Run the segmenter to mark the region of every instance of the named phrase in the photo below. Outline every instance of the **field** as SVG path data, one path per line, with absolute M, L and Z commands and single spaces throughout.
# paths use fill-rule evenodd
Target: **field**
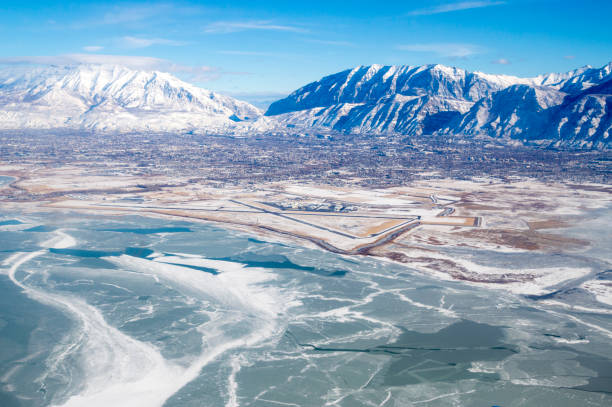
M 213 222 L 269 239 L 291 241 L 346 255 L 368 255 L 406 264 L 413 268 L 445 278 L 503 287 L 525 294 L 543 294 L 546 289 L 588 273 L 586 269 L 570 268 L 564 269 L 541 267 L 511 269 L 483 265 L 471 256 L 458 256 L 447 250 L 456 248 L 472 249 L 488 255 L 492 253 L 542 253 L 579 251 L 588 248 L 591 242 L 566 235 L 563 229 L 578 225 L 584 212 L 604 208 L 610 200 L 611 187 L 595 184 L 544 183 L 525 179 L 501 182 L 491 179 L 463 181 L 445 179 L 414 181 L 408 186 L 385 188 L 343 187 L 310 183 L 273 182 L 244 186 L 227 186 L 196 179 L 156 176 L 145 177 L 65 166 L 45 169 L 26 166 L 0 167 L 0 175 L 14 176 L 17 180 L 0 191 L 4 206 L 34 211 L 72 210 L 84 213 L 101 212 L 111 215 L 135 213 L 148 216 L 177 218 Z

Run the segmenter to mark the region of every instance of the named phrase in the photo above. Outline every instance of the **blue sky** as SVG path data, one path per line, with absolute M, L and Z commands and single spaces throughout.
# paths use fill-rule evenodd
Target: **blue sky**
M 320 77 L 355 66 L 378 63 L 415 65 L 437 63 L 486 72 L 530 76 L 548 72 L 565 71 L 588 64 L 600 66 L 612 61 L 612 31 L 609 27 L 609 19 L 612 14 L 612 1 L 514 0 L 348 1 L 277 1 L 121 2 L 71 1 L 51 2 L 2 0 L 0 8 L 0 63 L 9 64 L 29 63 L 64 64 L 105 61 L 143 68 L 164 70 L 204 87 L 239 96 L 249 100 L 276 98 Z

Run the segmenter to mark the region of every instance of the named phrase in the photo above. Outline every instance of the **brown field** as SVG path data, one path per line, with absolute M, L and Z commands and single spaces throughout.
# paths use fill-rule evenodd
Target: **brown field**
M 461 280 L 498 283 L 523 281 L 531 276 L 512 276 L 488 275 L 488 271 L 475 272 L 444 254 L 443 248 L 449 246 L 508 251 L 538 251 L 550 252 L 582 250 L 591 242 L 563 235 L 563 229 L 581 222 L 583 211 L 601 207 L 611 200 L 612 188 L 603 185 L 545 184 L 534 181 L 518 181 L 511 184 L 438 179 L 434 181 L 423 180 L 401 187 L 374 189 L 280 182 L 244 187 L 219 188 L 217 182 L 188 179 L 168 179 L 161 176 L 139 177 L 120 175 L 101 175 L 90 169 L 25 167 L 0 170 L 0 175 L 16 176 L 18 181 L 0 188 L 0 206 L 15 210 L 69 210 L 118 214 L 126 213 L 213 222 L 273 239 L 296 241 L 309 246 L 315 245 L 327 250 L 348 255 L 369 255 L 393 260 L 427 271 L 446 274 Z M 305 203 L 338 203 L 355 205 L 355 210 L 350 212 L 316 212 L 284 210 L 272 204 L 293 200 Z M 125 202 L 126 197 L 143 200 Z M 441 213 L 449 213 L 453 216 L 437 216 Z M 552 234 L 546 229 L 560 229 Z
M 370 236 L 376 234 L 405 222 L 405 219 L 391 219 L 380 224 L 369 227 L 365 232 L 360 235 L 363 237 Z

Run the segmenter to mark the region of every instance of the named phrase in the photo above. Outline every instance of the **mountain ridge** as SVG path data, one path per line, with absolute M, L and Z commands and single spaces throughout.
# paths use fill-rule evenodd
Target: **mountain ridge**
M 608 88 L 601 89 L 608 94 L 586 96 L 590 108 L 581 108 L 572 97 L 612 79 L 612 62 L 600 68 L 586 66 L 564 73 L 552 73 L 529 78 L 473 72 L 437 64 L 418 66 L 360 66 L 333 74 L 299 88 L 288 96 L 272 104 L 265 114 L 284 124 L 331 128 L 338 131 L 353 133 L 393 133 L 411 135 L 438 134 L 491 137 L 518 140 L 528 143 L 585 148 L 608 148 L 611 124 L 610 117 L 612 98 Z
M 192 85 L 164 72 L 135 70 L 116 65 L 84 65 L 74 66 L 53 66 L 41 68 L 12 69 L 0 71 L 0 128 L 6 129 L 43 128 L 68 128 L 101 131 L 187 131 L 231 128 L 239 121 L 253 122 L 261 117 L 261 111 L 250 104 Z
M 510 142 L 564 148 L 609 148 L 612 125 L 612 62 L 600 68 L 586 66 L 564 73 L 545 74 L 530 78 L 482 73 L 436 64 L 417 66 L 360 66 L 329 75 L 298 89 L 285 98 L 271 104 L 265 114 L 250 104 L 185 82 L 166 72 L 135 70 L 116 65 L 99 65 L 87 64 L 72 66 L 22 67 L 0 70 L 0 130 L 55 129 L 74 131 L 127 133 L 134 132 L 179 132 L 216 133 L 244 135 L 269 131 L 302 132 L 311 129 L 331 129 L 339 132 L 382 135 L 492 137 Z

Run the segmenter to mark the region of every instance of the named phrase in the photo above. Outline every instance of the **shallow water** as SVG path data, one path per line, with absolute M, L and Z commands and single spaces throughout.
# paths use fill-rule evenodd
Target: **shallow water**
M 578 311 L 505 292 L 430 278 L 406 267 L 369 258 L 346 257 L 322 251 L 269 242 L 208 225 L 131 216 L 119 217 L 87 216 L 75 213 L 30 215 L 2 213 L 0 223 L 18 219 L 21 224 L 0 224 L 0 402 L 1 406 L 327 406 L 607 406 L 612 404 L 612 307 L 597 302 L 586 291 L 557 296 L 556 301 L 588 306 L 596 311 Z M 606 259 L 589 259 L 585 253 L 564 258 L 535 255 L 530 264 L 563 265 L 569 261 L 601 271 Z M 485 255 L 482 262 L 530 262 L 528 257 Z

